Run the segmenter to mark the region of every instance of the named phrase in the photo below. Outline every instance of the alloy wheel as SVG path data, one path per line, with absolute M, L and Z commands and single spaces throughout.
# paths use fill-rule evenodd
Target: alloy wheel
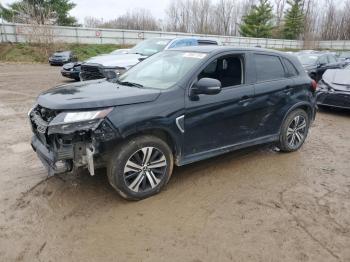
M 124 179 L 127 186 L 131 191 L 136 192 L 143 192 L 151 190 L 158 186 L 166 174 L 167 167 L 167 163 L 166 158 L 163 152 L 158 149 L 154 147 L 144 147 L 132 154 L 132 155 L 128 160 L 124 168 Z
M 306 132 L 307 130 L 307 126 L 306 119 L 301 115 L 297 115 L 291 122 L 287 130 L 287 139 L 289 146 L 293 148 L 297 148 L 302 144 L 305 139 Z

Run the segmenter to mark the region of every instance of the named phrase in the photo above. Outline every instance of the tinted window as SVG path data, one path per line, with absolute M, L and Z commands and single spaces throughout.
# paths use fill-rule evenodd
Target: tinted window
M 257 74 L 257 82 L 272 80 L 280 79 L 285 77 L 285 72 L 282 64 L 279 58 L 279 57 L 271 55 L 264 55 L 256 54 L 255 57 L 256 66 Z
M 244 83 L 244 78 L 243 57 L 237 56 L 225 56 L 214 60 L 199 74 L 198 79 L 205 78 L 213 78 L 219 80 L 221 83 L 223 88 L 228 87 L 240 85 Z
M 289 77 L 297 76 L 298 74 L 298 72 L 294 65 L 287 59 L 284 59 L 284 61 L 286 68 L 288 72 L 287 72 Z

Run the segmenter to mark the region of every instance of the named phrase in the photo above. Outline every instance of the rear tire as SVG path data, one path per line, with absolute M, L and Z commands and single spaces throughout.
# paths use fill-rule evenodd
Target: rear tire
M 107 173 L 110 184 L 123 198 L 130 200 L 140 200 L 151 196 L 158 193 L 167 183 L 171 176 L 173 168 L 173 155 L 171 150 L 167 144 L 162 140 L 154 136 L 148 135 L 131 138 L 118 145 L 111 157 L 108 164 Z
M 279 144 L 278 146 L 282 152 L 293 152 L 298 150 L 304 143 L 308 133 L 310 123 L 308 114 L 304 110 L 300 109 L 296 109 L 289 114 L 285 120 L 282 126 L 280 135 Z

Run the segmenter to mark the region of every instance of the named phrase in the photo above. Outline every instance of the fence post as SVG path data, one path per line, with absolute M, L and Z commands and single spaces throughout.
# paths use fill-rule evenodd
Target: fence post
M 0 31 L 1 37 L 1 43 L 4 42 L 3 37 L 3 23 L 1 23 Z
M 79 43 L 78 30 L 77 26 L 75 29 L 76 41 L 76 43 Z
M 125 31 L 122 31 L 122 43 L 124 47 L 125 45 Z
M 18 43 L 17 30 L 17 25 L 14 25 L 14 31 L 15 43 Z

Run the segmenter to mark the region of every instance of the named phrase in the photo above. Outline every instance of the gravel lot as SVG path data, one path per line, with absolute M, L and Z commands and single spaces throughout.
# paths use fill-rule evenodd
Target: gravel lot
M 47 179 L 45 170 L 30 147 L 31 133 L 26 114 L 39 92 L 59 83 L 70 81 L 62 78 L 59 73 L 60 68 L 44 65 L 0 64 L 0 261 L 210 261 L 350 261 L 350 112 L 329 110 L 318 113 L 306 143 L 300 151 L 290 154 L 277 153 L 269 146 L 252 148 L 228 154 L 206 161 L 175 169 L 174 174 L 166 190 L 154 197 L 140 202 L 128 202 L 120 198 L 109 185 L 102 169 L 94 178 L 85 172 L 75 175 L 61 175 Z

